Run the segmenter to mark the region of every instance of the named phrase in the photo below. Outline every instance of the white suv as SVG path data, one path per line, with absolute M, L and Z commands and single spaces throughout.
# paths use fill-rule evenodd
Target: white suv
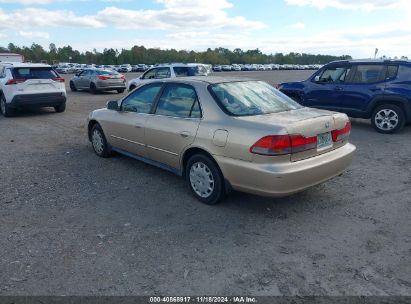
M 27 107 L 53 107 L 58 112 L 64 112 L 66 105 L 66 92 L 64 80 L 50 65 L 43 64 L 23 63 L 6 63 L 2 62 L 0 65 L 0 110 L 3 115 L 7 117 L 12 116 L 17 109 Z
M 151 79 L 158 79 L 179 77 L 198 76 L 204 76 L 208 75 L 208 71 L 203 64 L 168 64 L 166 65 L 160 65 L 155 67 L 148 70 L 138 78 L 133 79 L 129 81 L 127 87 L 130 92 L 137 87 Z

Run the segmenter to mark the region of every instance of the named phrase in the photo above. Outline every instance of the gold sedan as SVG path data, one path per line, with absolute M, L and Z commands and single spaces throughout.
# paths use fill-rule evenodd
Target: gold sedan
M 138 87 L 121 100 L 107 102 L 107 108 L 91 111 L 88 121 L 88 135 L 96 154 L 102 157 L 109 157 L 112 150 L 175 173 L 186 178 L 193 195 L 205 204 L 216 204 L 232 189 L 265 196 L 280 197 L 295 193 L 325 181 L 341 173 L 351 164 L 356 147 L 347 141 L 351 130 L 350 121 L 345 114 L 303 107 L 265 82 L 252 80 L 211 77 L 155 80 Z

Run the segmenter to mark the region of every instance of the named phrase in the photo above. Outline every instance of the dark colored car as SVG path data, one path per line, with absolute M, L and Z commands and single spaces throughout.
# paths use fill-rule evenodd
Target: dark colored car
M 373 126 L 378 132 L 388 134 L 400 131 L 406 123 L 411 123 L 411 61 L 401 60 L 351 60 L 347 61 L 337 61 L 328 64 L 316 72 L 308 79 L 302 82 L 281 83 L 278 88 L 284 93 L 304 106 L 331 110 L 345 113 L 351 117 L 370 119 Z

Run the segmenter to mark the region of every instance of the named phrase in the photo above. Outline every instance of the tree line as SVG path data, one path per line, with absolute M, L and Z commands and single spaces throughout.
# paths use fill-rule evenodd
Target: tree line
M 205 51 L 193 51 L 170 49 L 146 48 L 143 46 L 134 46 L 130 49 L 119 49 L 108 48 L 103 50 L 102 52 L 97 50 L 82 52 L 75 50 L 70 46 L 56 47 L 55 43 L 50 44 L 48 50 L 39 44 L 33 43 L 30 47 L 26 46 L 20 47 L 10 42 L 7 47 L 0 47 L 0 52 L 6 52 L 17 53 L 23 55 L 26 61 L 37 62 L 46 62 L 50 64 L 61 62 L 70 62 L 90 64 L 99 64 L 114 65 L 126 63 L 133 64 L 150 64 L 174 62 L 188 63 L 198 62 L 212 64 L 269 64 L 324 64 L 334 60 L 342 60 L 351 59 L 350 55 L 335 56 L 327 55 L 299 53 L 291 52 L 287 54 L 280 53 L 270 54 L 263 54 L 259 49 L 249 50 L 243 50 L 239 48 L 232 50 L 220 47 L 213 49 L 209 48 Z

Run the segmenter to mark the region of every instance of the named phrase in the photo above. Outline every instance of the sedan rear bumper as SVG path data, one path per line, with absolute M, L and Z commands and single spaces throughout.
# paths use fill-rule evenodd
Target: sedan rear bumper
M 124 82 L 113 83 L 101 81 L 102 82 L 97 82 L 96 85 L 97 90 L 113 90 L 122 89 L 126 89 L 126 86 Z
M 259 195 L 273 197 L 284 197 L 304 190 L 308 188 L 326 181 L 340 174 L 346 170 L 352 162 L 354 153 L 356 149 L 354 145 L 347 143 L 346 145 L 324 154 L 303 160 L 292 162 L 273 164 L 259 164 L 246 161 L 216 156 L 215 157 L 225 178 L 229 181 L 233 189 Z

